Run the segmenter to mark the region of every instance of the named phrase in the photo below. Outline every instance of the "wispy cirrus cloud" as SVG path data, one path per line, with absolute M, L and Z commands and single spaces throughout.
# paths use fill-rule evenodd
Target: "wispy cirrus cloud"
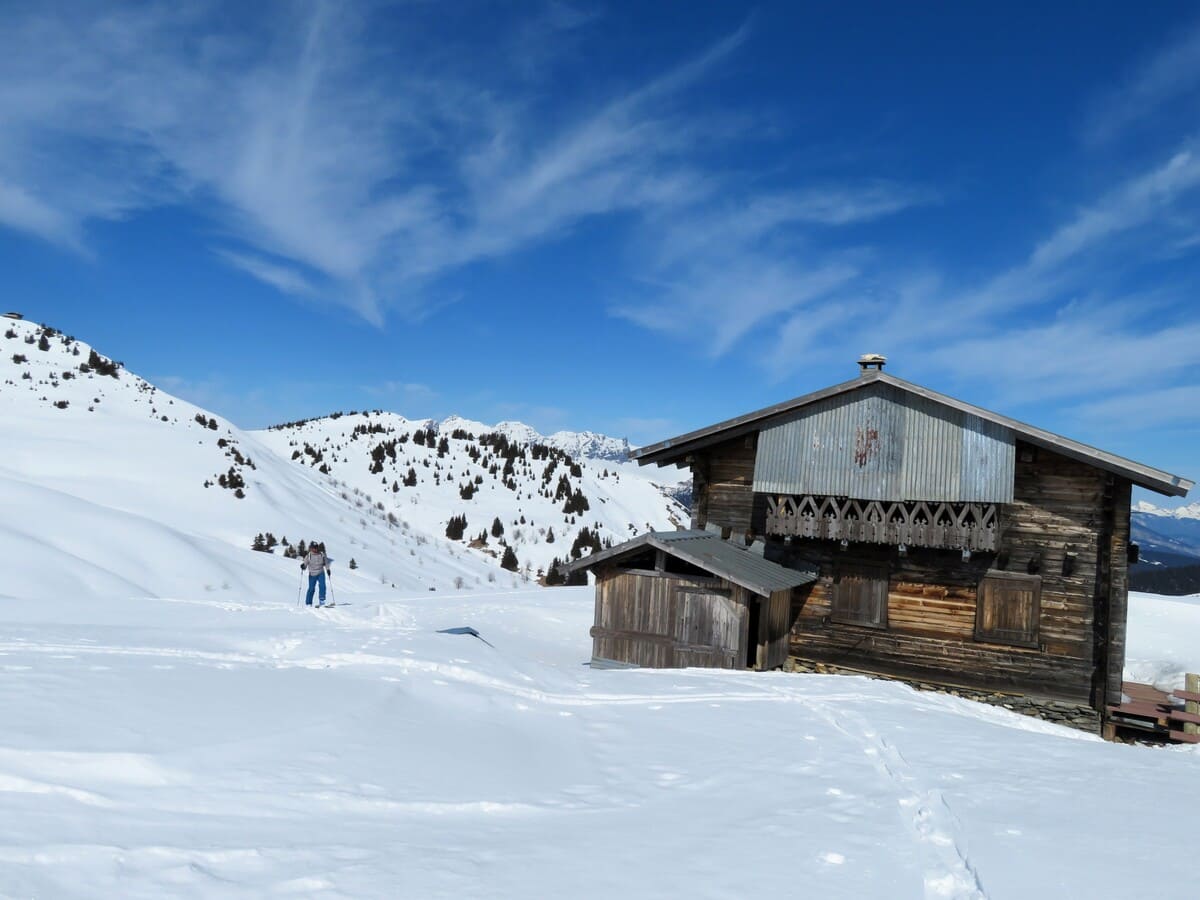
M 1200 407 L 1200 384 L 1188 384 L 1171 387 L 1125 393 L 1099 400 L 1086 402 L 1077 407 L 1076 413 L 1084 421 L 1105 424 L 1112 424 L 1125 429 L 1141 429 L 1184 425 L 1194 428 L 1197 423 L 1197 411 Z
M 218 248 L 215 253 L 231 266 L 244 272 L 284 293 L 300 296 L 311 296 L 315 294 L 315 288 L 308 278 L 294 267 L 279 264 L 255 255 Z
M 1084 136 L 1089 143 L 1098 144 L 1110 141 L 1136 125 L 1156 116 L 1166 107 L 1179 100 L 1197 100 L 1200 93 L 1200 22 L 1184 30 L 1127 74 L 1120 84 L 1102 94 L 1093 102 L 1085 123 Z M 1192 102 L 1189 118 L 1194 119 L 1197 105 Z
M 702 179 L 682 161 L 683 151 L 707 132 L 705 119 L 682 114 L 678 99 L 743 45 L 748 30 L 741 28 L 649 80 L 546 117 L 537 91 L 527 87 L 528 66 L 541 64 L 527 45 L 585 28 L 594 14 L 557 3 L 531 16 L 513 39 L 527 48 L 520 65 L 482 76 L 432 48 L 420 10 L 404 10 L 385 37 L 375 35 L 374 6 L 262 4 L 257 16 L 215 1 L 196 5 L 142 4 L 113 8 L 82 1 L 6 12 L 0 35 L 0 223 L 77 251 L 86 251 L 88 224 L 164 204 L 200 204 L 231 244 L 218 251 L 224 262 L 288 294 L 331 298 L 378 322 L 388 308 L 418 316 L 430 301 L 423 291 L 434 279 L 468 264 L 517 252 L 564 233 L 592 216 L 666 209 L 695 197 Z M 380 66 L 384 51 L 406 64 Z
M 563 237 L 593 218 L 622 216 L 632 223 L 631 263 L 650 296 L 615 304 L 615 313 L 651 329 L 702 340 L 714 356 L 726 353 L 753 331 L 788 311 L 806 307 L 860 275 L 854 251 L 818 255 L 804 245 L 808 234 L 853 228 L 937 200 L 930 191 L 881 179 L 787 181 L 786 186 L 767 188 L 696 153 L 696 147 L 733 147 L 746 140 L 746 113 L 731 114 L 710 102 L 695 103 L 697 88 L 737 57 L 752 33 L 746 24 L 647 78 L 547 107 L 531 70 L 557 65 L 563 41 L 577 41 L 598 13 L 556 3 L 535 10 L 500 44 L 521 48 L 518 65 L 496 58 L 481 73 L 443 47 L 433 54 L 419 14 L 392 17 L 386 49 L 406 62 L 381 68 L 372 7 L 344 7 L 321 1 L 300 7 L 267 5 L 247 25 L 216 0 L 196 6 L 136 5 L 112 10 L 84 1 L 12 16 L 0 34 L 0 117 L 7 139 L 0 147 L 0 223 L 86 253 L 88 224 L 164 204 L 199 206 L 221 232 L 214 252 L 224 263 L 287 295 L 339 303 L 378 324 L 391 309 L 416 320 L 454 296 L 438 280 L 480 261 L 499 259 Z
M 876 180 L 752 194 L 739 204 L 730 204 L 719 196 L 700 198 L 686 208 L 649 220 L 642 237 L 639 267 L 647 287 L 641 296 L 615 304 L 612 311 L 619 317 L 672 336 L 694 340 L 716 358 L 729 352 L 751 333 L 782 321 L 787 314 L 823 317 L 822 306 L 865 277 L 865 252 L 848 236 L 841 248 L 813 247 L 812 238 L 818 233 L 826 237 L 856 225 L 873 222 L 937 200 L 932 191 Z
M 1005 410 L 1057 408 L 1059 417 L 1097 439 L 1114 440 L 1129 429 L 1174 426 L 1200 428 L 1200 414 L 1186 402 L 1200 390 L 1194 360 L 1200 341 L 1200 310 L 1190 288 L 1195 267 L 1185 257 L 1194 252 L 1195 214 L 1200 196 L 1200 159 L 1191 140 L 1133 171 L 1079 206 L 1039 238 L 1033 238 L 1023 260 L 970 284 L 948 268 L 907 271 L 895 265 L 863 267 L 863 276 L 834 287 L 819 303 L 789 311 L 773 334 L 764 335 L 755 353 L 768 375 L 777 382 L 804 370 L 851 372 L 852 355 L 866 351 L 887 353 L 897 374 L 967 395 Z

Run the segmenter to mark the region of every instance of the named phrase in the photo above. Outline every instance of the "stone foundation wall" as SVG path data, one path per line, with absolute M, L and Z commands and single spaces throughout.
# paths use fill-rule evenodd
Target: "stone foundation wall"
M 902 681 L 916 689 L 951 695 L 1004 708 L 1026 715 L 1096 734 L 1101 733 L 1101 723 L 1099 713 L 1090 707 L 1056 700 L 1050 698 L 951 686 L 925 681 L 895 678 L 864 671 L 789 656 L 784 666 L 784 671 L 830 674 L 865 675 L 871 677 Z

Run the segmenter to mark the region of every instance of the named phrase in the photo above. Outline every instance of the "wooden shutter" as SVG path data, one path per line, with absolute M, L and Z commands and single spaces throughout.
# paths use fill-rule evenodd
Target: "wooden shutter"
M 887 629 L 887 614 L 889 574 L 886 566 L 845 563 L 839 566 L 835 576 L 832 594 L 831 620 L 838 623 L 860 625 Z
M 975 634 L 976 640 L 1030 647 L 1038 647 L 1041 582 L 1040 576 L 1001 572 L 989 572 L 981 581 L 978 589 Z

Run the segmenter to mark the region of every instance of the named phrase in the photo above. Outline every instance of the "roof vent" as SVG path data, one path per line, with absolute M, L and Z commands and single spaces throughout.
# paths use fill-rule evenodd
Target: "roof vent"
M 865 376 L 873 370 L 882 371 L 887 361 L 886 357 L 880 354 L 874 354 L 870 353 L 860 356 L 857 362 L 861 370 L 861 375 Z

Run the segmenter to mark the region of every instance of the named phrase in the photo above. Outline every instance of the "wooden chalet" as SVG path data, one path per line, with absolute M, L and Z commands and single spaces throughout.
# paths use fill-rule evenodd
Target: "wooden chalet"
M 593 665 L 631 665 L 662 668 L 696 666 L 763 669 L 779 668 L 787 659 L 793 588 L 815 581 L 818 573 L 784 567 L 761 557 L 761 547 L 746 548 L 707 531 L 651 532 L 563 567 L 566 571 L 591 570 L 596 576 L 596 612 L 593 630 Z
M 637 450 L 638 463 L 689 466 L 693 477 L 692 528 L 713 531 L 740 544 L 761 543 L 765 560 L 818 577 L 791 592 L 788 650 L 793 664 L 875 673 L 914 681 L 1047 699 L 1098 715 L 1121 697 L 1129 565 L 1137 550 L 1130 542 L 1130 497 L 1133 484 L 1168 496 L 1184 496 L 1193 482 L 974 406 L 884 373 L 882 356 L 862 357 L 860 376 L 850 381 Z M 630 581 L 622 590 L 647 589 Z

